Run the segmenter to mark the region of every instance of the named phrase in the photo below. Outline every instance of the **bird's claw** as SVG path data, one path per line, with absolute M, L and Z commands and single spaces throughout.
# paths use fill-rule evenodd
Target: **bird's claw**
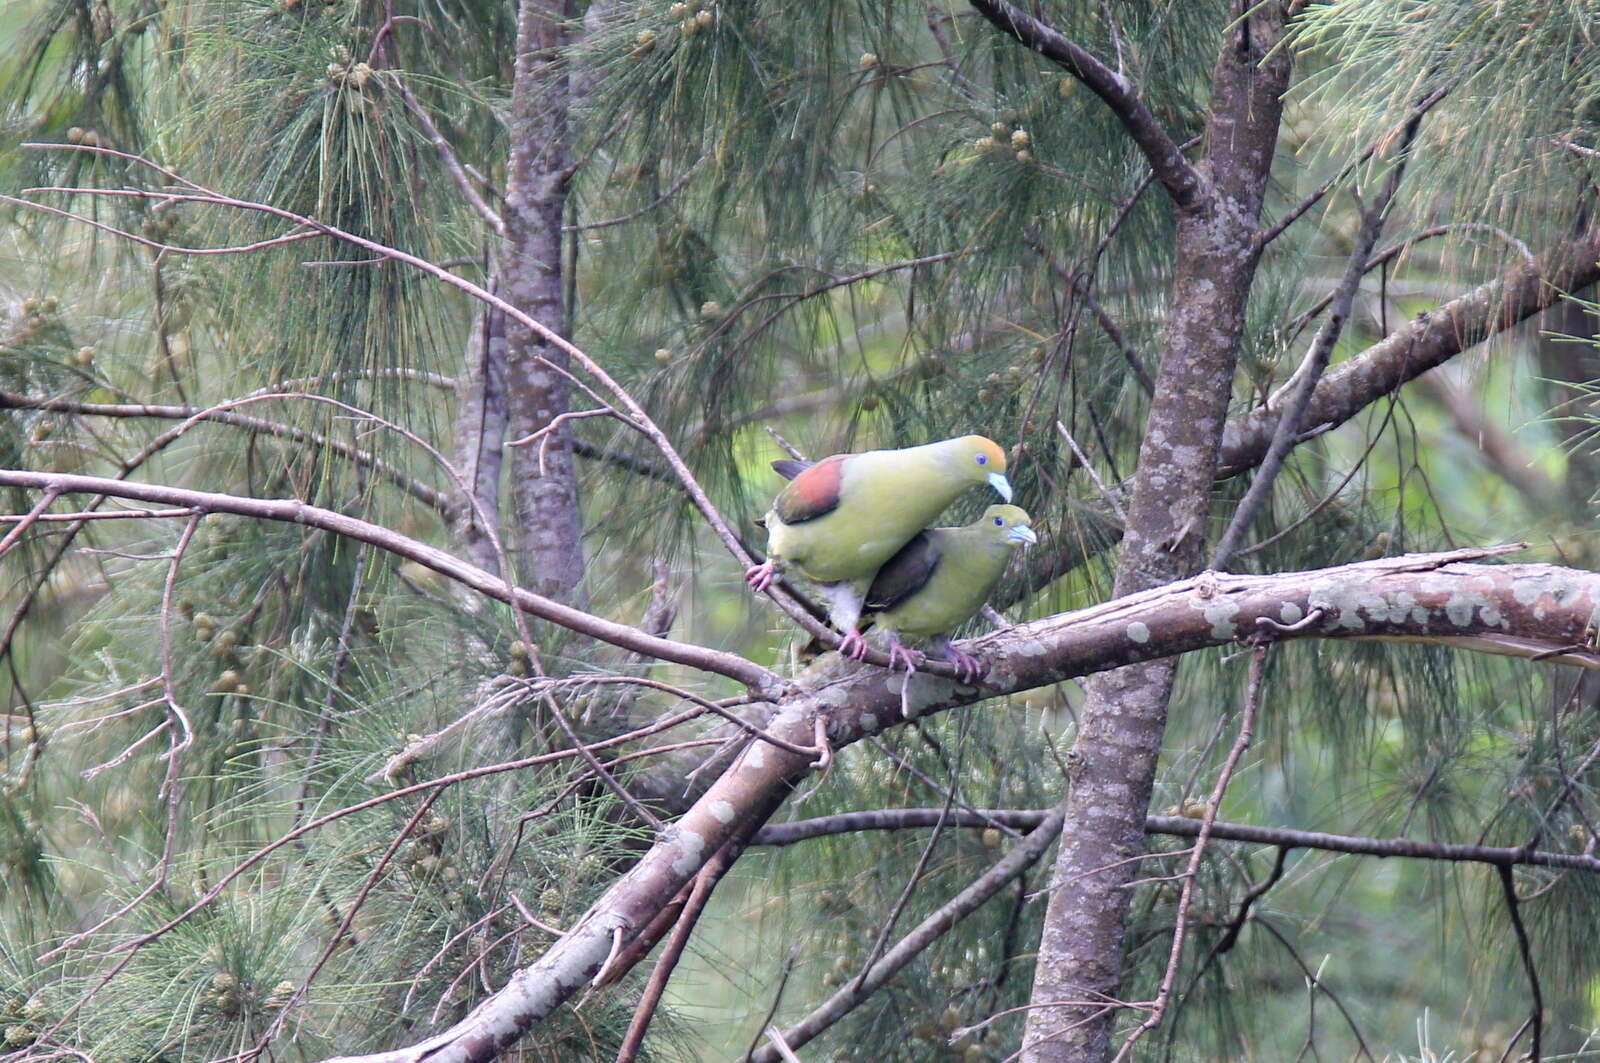
M 956 668 L 961 680 L 964 684 L 971 685 L 987 670 L 986 662 L 977 656 L 965 653 L 951 648 L 947 648 L 944 655 L 946 660 Z
M 839 651 L 843 656 L 858 661 L 863 660 L 868 648 L 864 637 L 859 630 L 853 629 L 843 637 L 839 647 Z
M 752 566 L 746 571 L 745 580 L 754 592 L 764 594 L 777 577 L 778 569 L 773 561 L 769 560 L 759 565 Z
M 889 669 L 893 671 L 897 661 L 903 662 L 908 675 L 915 672 L 918 666 L 926 660 L 925 655 L 905 646 L 896 639 L 891 638 L 888 645 Z

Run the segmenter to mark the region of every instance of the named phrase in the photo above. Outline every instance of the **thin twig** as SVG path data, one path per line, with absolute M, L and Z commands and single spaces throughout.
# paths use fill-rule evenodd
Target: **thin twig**
M 642 208 L 623 216 L 584 224 L 562 226 L 562 232 L 582 232 L 598 230 L 622 225 L 632 221 L 654 210 L 668 201 L 686 184 L 693 174 L 710 156 L 703 155 L 692 164 L 656 199 Z
M 1075 456 L 1123 526 L 1127 525 L 1127 515 L 1116 497 L 1109 489 L 1096 471 L 1086 455 L 1061 421 L 1057 419 L 1056 426 L 1060 435 L 1066 440 Z
M 1382 231 L 1385 213 L 1395 197 L 1404 171 L 1404 154 L 1415 134 L 1418 117 L 1407 129 L 1406 139 L 1401 147 L 1401 160 L 1397 163 L 1375 205 L 1362 209 L 1362 224 L 1346 268 L 1337 289 L 1333 309 L 1319 329 L 1296 376 L 1300 377 L 1286 408 L 1282 409 L 1266 454 L 1255 477 L 1212 553 L 1208 568 L 1223 571 L 1244 540 L 1254 520 L 1270 496 L 1271 488 L 1289 453 L 1298 442 L 1307 409 L 1345 325 L 1365 271 L 1365 264 Z
M 867 999 L 960 920 L 976 910 L 1045 855 L 1060 833 L 1065 817 L 1064 805 L 1050 810 L 1033 830 L 1019 843 L 983 873 L 904 936 L 865 972 L 865 976 L 841 987 L 833 996 L 785 1032 L 785 1040 L 795 1048 L 818 1036 Z M 752 1054 L 753 1063 L 779 1063 L 773 1050 L 765 1049 Z
M 1317 189 L 1288 210 L 1278 222 L 1262 231 L 1256 238 L 1257 247 L 1264 247 L 1278 237 L 1337 185 L 1342 182 L 1408 125 L 1418 120 L 1449 94 L 1454 85 L 1446 85 L 1429 94 L 1401 121 L 1381 134 L 1358 156 L 1350 161 Z
M 733 865 L 745 846 L 732 838 L 697 874 L 688 898 L 679 915 L 670 937 L 651 973 L 647 986 L 638 1003 L 616 1059 L 616 1063 L 633 1063 L 671 976 L 716 885 Z
M 1238 734 L 1221 770 L 1205 809 L 1185 873 L 1174 922 L 1173 939 L 1161 984 L 1147 1015 L 1125 1040 L 1112 1062 L 1119 1063 L 1129 1056 L 1138 1040 L 1148 1031 L 1159 1026 L 1165 1014 L 1180 967 L 1189 911 L 1202 858 L 1213 829 L 1218 811 L 1241 758 L 1251 743 L 1260 703 L 1264 670 L 1271 643 L 1264 639 L 1258 642 L 1253 654 Z
M 4 556 L 25 534 L 29 526 L 38 521 L 59 496 L 60 492 L 47 490 L 41 494 L 40 500 L 28 513 L 14 518 L 17 525 L 0 540 L 0 557 Z
M 1516 894 L 1512 867 L 1500 864 L 1497 870 L 1508 913 L 1517 941 L 1519 954 L 1528 980 L 1532 999 L 1529 1018 L 1531 1033 L 1529 1058 L 1532 1063 L 1539 1063 L 1541 1056 L 1541 1046 L 1543 1022 L 1543 998 L 1537 967 L 1533 958 L 1530 941 L 1521 915 L 1520 904 Z
M 412 91 L 404 74 L 396 72 L 390 80 L 399 87 L 404 102 L 426 137 L 435 148 L 445 169 L 459 189 L 464 199 L 497 234 L 504 234 L 505 228 L 503 219 L 483 197 L 457 157 L 452 147 Z

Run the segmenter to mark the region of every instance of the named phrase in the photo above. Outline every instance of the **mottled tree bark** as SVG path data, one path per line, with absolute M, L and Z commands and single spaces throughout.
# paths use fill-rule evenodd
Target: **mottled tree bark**
M 1255 236 L 1291 66 L 1282 42 L 1285 14 L 1280 4 L 1256 7 L 1229 30 L 1216 68 L 1204 168 L 1210 182 L 1196 203 L 1178 208 L 1176 274 L 1164 354 L 1146 427 L 1115 584 L 1116 595 L 1130 594 L 1184 577 L 1197 570 L 1247 300 L 1260 255 Z M 1022 1057 L 1028 1063 L 1086 1063 L 1107 1057 L 1115 1010 L 1097 1003 L 1120 999 L 1124 931 L 1136 864 L 1125 862 L 1144 849 L 1143 833 L 1176 665 L 1171 658 L 1109 672 L 1093 681 L 1069 763 L 1071 790 L 1038 957 Z
M 569 73 L 559 52 L 572 11 L 570 0 L 522 0 L 519 12 L 516 59 L 509 122 L 511 145 L 504 210 L 505 236 L 501 251 L 500 295 L 557 333 L 568 333 L 562 270 L 562 228 L 571 168 L 568 121 L 570 101 Z M 540 441 L 510 452 L 510 553 L 519 582 L 548 597 L 567 602 L 581 600 L 580 585 L 584 570 L 573 443 L 567 424 L 555 420 L 568 409 L 567 356 L 514 320 L 505 322 L 506 434 L 513 441 L 550 428 Z M 491 328 L 490 361 L 495 353 Z

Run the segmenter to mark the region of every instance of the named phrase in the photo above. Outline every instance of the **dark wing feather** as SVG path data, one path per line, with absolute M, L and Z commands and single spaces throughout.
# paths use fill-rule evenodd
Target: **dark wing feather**
M 814 519 L 833 511 L 839 506 L 843 463 L 848 455 L 833 455 L 800 471 L 774 502 L 773 509 L 781 521 L 791 525 Z
M 771 462 L 771 467 L 786 480 L 793 480 L 806 470 L 813 467 L 816 463 L 806 461 L 785 459 Z
M 942 559 L 943 550 L 935 530 L 923 530 L 915 536 L 880 568 L 868 590 L 864 607 L 869 610 L 882 611 L 893 608 L 926 586 Z

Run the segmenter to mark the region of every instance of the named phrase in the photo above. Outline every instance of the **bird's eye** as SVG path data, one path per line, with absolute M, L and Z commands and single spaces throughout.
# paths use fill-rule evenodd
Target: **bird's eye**
M 996 517 L 994 520 L 995 526 L 1003 526 L 1004 522 L 1003 518 Z
M 976 457 L 976 462 L 981 465 L 987 464 L 987 456 L 983 454 L 978 454 Z

